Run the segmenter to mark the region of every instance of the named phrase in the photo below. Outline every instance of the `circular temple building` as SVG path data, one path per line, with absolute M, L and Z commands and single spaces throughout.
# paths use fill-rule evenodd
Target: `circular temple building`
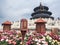
M 48 11 L 50 9 L 46 6 L 43 6 L 40 2 L 40 6 L 39 6 L 35 8 L 34 9 L 34 13 L 31 14 L 32 18 L 29 19 L 33 19 L 42 18 L 49 18 L 53 19 L 55 18 L 51 16 L 52 14 L 52 12 Z

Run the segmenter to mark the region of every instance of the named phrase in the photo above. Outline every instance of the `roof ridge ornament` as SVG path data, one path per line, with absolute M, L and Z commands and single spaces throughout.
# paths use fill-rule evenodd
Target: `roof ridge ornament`
M 42 3 L 40 1 L 40 6 L 42 6 Z
M 40 10 L 43 11 L 44 9 L 44 7 L 40 1 Z

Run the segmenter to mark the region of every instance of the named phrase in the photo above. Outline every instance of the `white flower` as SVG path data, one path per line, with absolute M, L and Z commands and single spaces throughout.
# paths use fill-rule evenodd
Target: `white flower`
M 22 39 L 22 37 L 18 37 L 21 39 Z
M 46 38 L 49 39 L 49 35 L 48 34 Z
M 18 35 L 15 36 L 18 37 Z
M 28 39 L 26 37 L 23 39 Z
M 22 44 L 22 42 L 19 43 Z
M 40 38 L 38 41 L 39 42 L 41 42 Z
M 51 43 L 54 44 L 54 42 Z
M 36 39 L 35 37 L 35 41 L 38 41 L 37 37 Z
M 29 34 L 32 35 L 32 33 Z
M 46 43 L 46 41 L 42 41 L 42 43 Z
M 51 39 L 53 38 L 49 37 L 50 40 L 53 40 Z
M 8 42 L 8 39 L 6 39 L 6 42 Z
M 2 42 L 4 39 L 1 39 Z
M 48 41 L 51 42 L 51 40 Z
M 28 36 L 31 34 L 27 33 L 25 34 Z
M 38 45 L 40 43 L 37 42 L 36 44 Z
M 52 40 L 52 38 L 48 35 L 46 38 L 50 40 Z
M 43 37 L 43 40 L 45 40 L 45 37 Z

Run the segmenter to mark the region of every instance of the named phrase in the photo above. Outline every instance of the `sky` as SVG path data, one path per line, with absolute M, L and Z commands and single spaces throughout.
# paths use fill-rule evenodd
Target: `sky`
M 0 23 L 1 23 L 8 20 L 11 21 L 17 21 L 23 18 L 30 19 L 31 18 L 31 14 L 34 12 L 33 9 L 38 6 L 39 6 L 41 1 L 42 5 L 44 5 L 49 7 L 49 12 L 50 10 L 53 14 L 51 15 L 56 18 L 59 17 L 60 17 L 60 0 L 0 0 Z

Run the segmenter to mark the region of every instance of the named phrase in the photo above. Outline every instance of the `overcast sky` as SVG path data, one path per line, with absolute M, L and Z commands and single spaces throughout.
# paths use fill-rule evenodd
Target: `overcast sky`
M 43 3 L 41 4 L 49 7 L 49 12 L 50 10 L 53 14 L 51 15 L 56 18 L 59 17 L 60 17 L 60 0 L 0 0 L 0 23 L 5 21 L 8 20 L 13 21 L 17 21 L 21 19 L 22 18 L 27 18 L 27 19 L 31 18 L 31 13 L 32 13 L 34 8 L 40 5 L 40 1 L 41 2 Z

